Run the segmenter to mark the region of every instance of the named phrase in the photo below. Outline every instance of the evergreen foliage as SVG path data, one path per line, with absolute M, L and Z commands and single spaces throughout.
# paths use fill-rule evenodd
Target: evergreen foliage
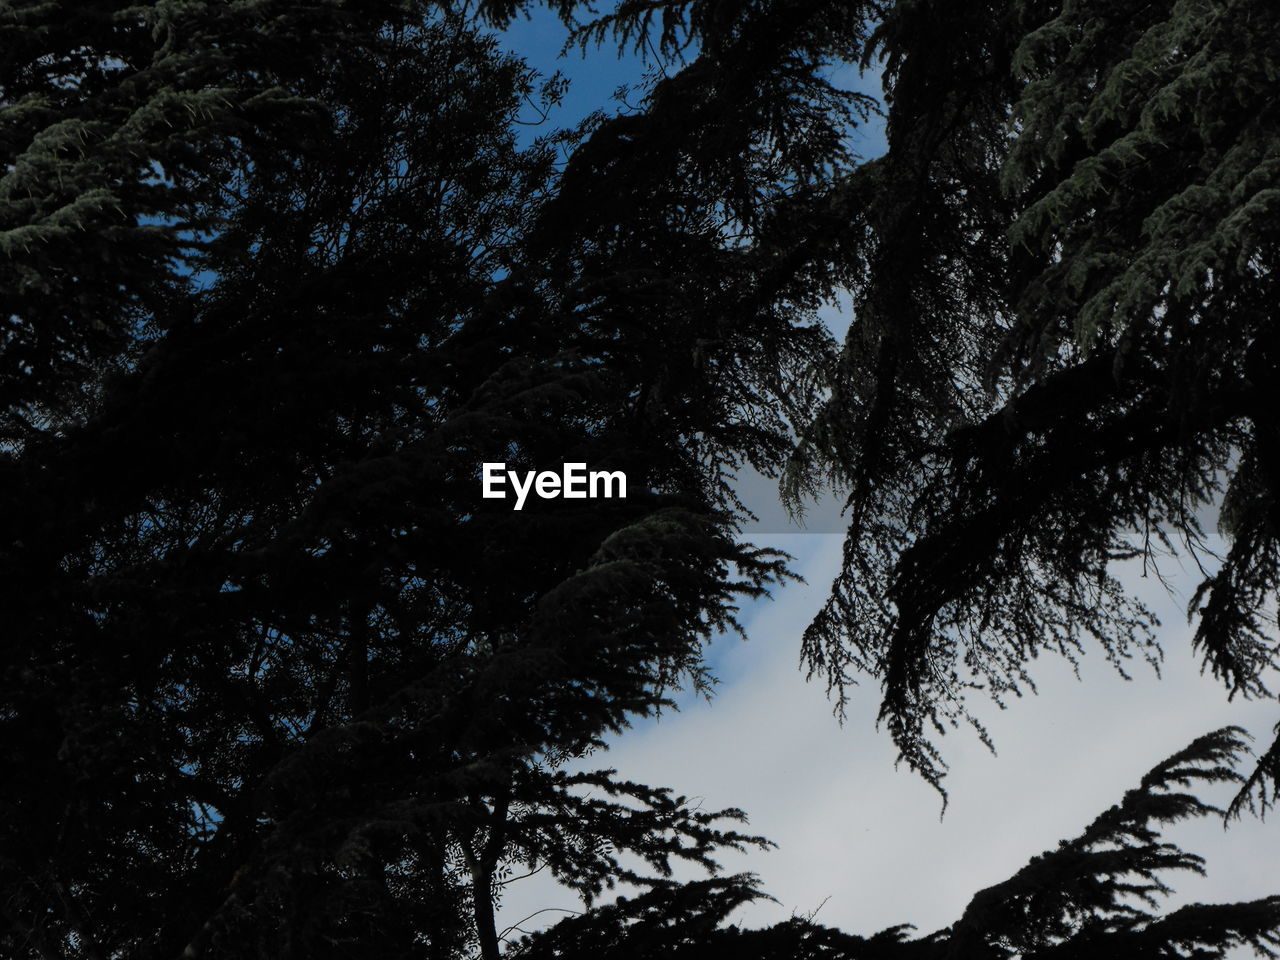
M 1202 859 L 1161 838 L 1160 828 L 1183 820 L 1224 813 L 1196 796 L 1192 788 L 1241 781 L 1234 767 L 1248 751 L 1242 730 L 1227 728 L 1203 736 L 1148 772 L 1137 786 L 1073 838 L 1036 857 L 1009 879 L 976 893 L 957 922 L 931 935 L 910 939 L 911 926 L 892 926 L 870 937 L 856 936 L 797 917 L 762 931 L 720 926 L 734 908 L 758 896 L 748 876 L 662 888 L 565 921 L 524 941 L 514 955 L 526 960 L 576 960 L 602 956 L 623 960 L 653 957 L 761 960 L 929 960 L 961 957 L 976 960 L 1098 960 L 1102 958 L 1181 960 L 1220 958 L 1243 946 L 1266 958 L 1280 955 L 1280 897 L 1226 905 L 1189 904 L 1164 915 L 1158 912 L 1160 898 L 1172 892 L 1166 879 L 1174 871 L 1203 872 Z
M 998 700 L 1033 687 L 1029 662 L 1044 651 L 1073 659 L 1092 641 L 1121 669 L 1133 658 L 1157 661 L 1152 615 L 1115 580 L 1115 562 L 1131 558 L 1158 575 L 1159 557 L 1176 548 L 1202 561 L 1206 576 L 1188 608 L 1205 666 L 1235 695 L 1266 697 L 1276 654 L 1273 614 L 1280 568 L 1276 415 L 1275 269 L 1280 137 L 1276 92 L 1280 30 L 1275 5 L 1233 0 L 1056 3 L 1024 0 L 992 4 L 901 3 L 888 6 L 865 55 L 884 57 L 889 152 L 846 179 L 844 208 L 854 212 L 838 253 L 852 269 L 855 312 L 830 404 L 805 435 L 790 474 L 793 495 L 832 479 L 848 491 L 851 522 L 843 573 L 806 638 L 806 659 L 840 695 L 865 671 L 883 682 L 882 717 L 907 761 L 937 784 L 945 768 L 933 735 L 969 718 L 964 697 L 977 688 Z M 1201 526 L 1217 502 L 1229 548 L 1220 563 L 1210 555 Z M 1274 780 L 1262 775 L 1241 799 L 1270 803 Z
M 682 860 L 713 868 L 717 850 L 764 843 L 733 828 L 740 811 L 701 811 L 680 796 L 577 764 L 633 719 L 664 707 L 678 684 L 709 690 L 702 645 L 734 624 L 735 605 L 786 576 L 782 557 L 733 539 L 738 508 L 725 479 L 739 463 L 781 464 L 788 426 L 819 394 L 803 371 L 830 346 L 802 277 L 771 274 L 797 224 L 774 219 L 769 205 L 848 157 L 838 147 L 851 104 L 798 55 L 811 25 L 778 19 L 767 48 L 742 38 L 724 77 L 702 66 L 659 86 L 648 111 L 529 141 L 516 137 L 530 101 L 557 96 L 464 18 L 423 6 L 363 28 L 317 30 L 315 16 L 343 21 L 345 6 L 268 8 L 157 4 L 77 24 L 80 48 L 53 29 L 61 4 L 17 9 L 30 65 L 66 60 L 53 80 L 22 73 L 3 89 L 17 116 L 52 88 L 69 90 L 57 114 L 128 118 L 152 101 L 134 72 L 190 40 L 192 58 L 168 65 L 208 108 L 162 143 L 124 145 L 41 154 L 38 127 L 13 132 L 14 156 L 40 156 L 47 191 L 70 162 L 77 197 L 108 181 L 122 201 L 107 217 L 44 233 L 49 256 L 10 246 L 9 270 L 45 270 L 50 310 L 72 304 L 109 327 L 98 340 L 66 312 L 68 334 L 16 312 L 13 327 L 53 336 L 41 368 L 7 406 L 14 426 L 0 471 L 7 606 L 0 736 L 12 776 L 0 789 L 7 956 L 120 957 L 497 956 L 494 903 L 513 874 L 544 867 L 589 899 L 624 879 L 649 884 Z M 627 500 L 511 510 L 479 499 L 478 464 L 489 459 L 522 469 L 575 460 L 629 475 Z M 137 262 L 139 276 L 109 268 L 96 302 L 53 275 L 99 249 Z M 807 112 L 800 125 L 745 108 L 745 90 Z M 208 30 L 137 27 L 178 15 L 198 17 Z M 42 224 L 61 196 L 17 213 Z M 669 148 L 693 130 L 703 137 L 691 153 Z M 280 108 L 268 129 L 254 111 L 266 101 Z M 142 52 L 120 53 L 121 34 Z
M 219 189 L 241 168 L 277 142 L 295 137 L 317 105 L 297 96 L 296 84 L 344 45 L 364 42 L 382 26 L 405 16 L 396 0 L 373 0 L 355 14 L 344 5 L 314 0 L 255 0 L 239 3 L 9 0 L 0 7 L 0 84 L 4 108 L 0 116 L 0 257 L 5 306 L 0 373 L 0 441 L 19 444 L 47 429 L 92 385 L 94 373 L 127 348 L 136 326 L 148 320 L 172 287 L 186 248 L 202 232 L 217 229 L 222 210 Z
M 758 895 L 744 876 L 680 887 L 668 879 L 680 861 L 714 869 L 719 852 L 767 844 L 740 830 L 741 810 L 704 811 L 668 790 L 588 768 L 605 737 L 668 706 L 678 685 L 710 692 L 704 645 L 736 625 L 737 606 L 788 577 L 784 557 L 734 537 L 744 513 L 728 481 L 743 464 L 777 474 L 793 451 L 793 424 L 814 424 L 792 474 L 798 490 L 828 469 L 854 489 L 857 522 L 881 538 L 870 561 L 851 538 L 851 571 L 885 574 L 925 536 L 897 520 L 937 507 L 977 525 L 991 512 L 992 450 L 1008 445 L 997 403 L 1061 426 L 1024 483 L 1063 476 L 1058 441 L 1103 436 L 1095 461 L 1133 444 L 1104 419 L 1168 411 L 1114 370 L 1182 368 L 1129 337 L 1095 318 L 1074 329 L 1080 345 L 1034 352 L 1001 298 L 1006 278 L 1034 271 L 1000 246 L 1010 225 L 1049 229 L 1007 196 L 1048 192 L 1051 171 L 1012 188 L 997 182 L 1039 162 L 986 163 L 1007 146 L 1001 105 L 1030 82 L 1013 79 L 1015 26 L 1042 13 L 937 15 L 928 4 L 624 1 L 577 36 L 690 58 L 653 82 L 640 105 L 537 136 L 523 131 L 561 95 L 486 35 L 532 5 L 260 0 L 238 3 L 0 1 L 0 283 L 9 309 L 0 354 L 0 575 L 7 589 L 0 680 L 0 952 L 16 958 L 450 958 L 500 955 L 495 905 L 514 874 L 545 868 L 590 901 L 623 880 L 649 890 L 522 946 L 533 956 L 722 951 L 810 957 L 944 949 L 895 929 L 866 940 L 797 921 L 770 931 L 719 930 L 730 909 Z M 1274 944 L 1272 902 L 1153 917 L 1123 897 L 1163 891 L 1160 870 L 1197 868 L 1196 859 L 1159 843 L 1147 825 L 1209 810 L 1170 784 L 1226 778 L 1240 741 L 1224 732 L 1171 761 L 1073 847 L 1009 882 L 998 917 L 982 906 L 946 936 L 1001 957 L 1023 940 L 1066 957 L 1092 934 L 1145 951 Z M 1007 622 L 1052 632 L 1063 649 L 1093 630 L 1121 656 L 1142 615 L 1081 574 L 1039 593 L 1026 555 L 972 529 L 939 533 L 1026 574 L 1022 597 L 996 604 L 975 665 L 1017 677 L 1030 640 L 1000 648 Z M 855 661 L 887 675 L 900 743 L 920 757 L 919 720 L 953 703 L 922 679 L 939 662 L 927 604 L 947 593 L 917 577 L 890 600 L 912 614 L 912 656 L 879 659 L 853 596 L 879 589 L 873 578 L 846 584 L 808 642 L 839 680 Z M 571 461 L 628 473 L 627 500 L 529 505 L 521 514 L 479 498 L 478 464 L 497 459 L 520 471 Z M 892 53 L 891 155 L 860 167 L 848 134 L 873 105 L 830 80 L 833 70 L 881 48 Z M 1174 474 L 1204 493 L 1173 449 L 1115 474 L 1118 502 L 1170 511 Z M 1186 408 L 1198 468 L 1226 469 L 1257 417 L 1196 434 L 1212 398 Z M 1265 446 L 1230 497 L 1233 530 L 1265 547 Z M 859 290 L 858 322 L 840 368 L 815 309 L 842 283 Z M 1248 691 L 1261 658 L 1255 623 L 1231 605 L 1244 634 L 1203 644 Z M 992 350 L 1017 368 L 947 407 L 950 359 L 979 365 Z M 1051 562 L 1090 564 L 1114 514 L 1080 521 Z M 974 480 L 920 474 L 955 437 L 973 445 Z M 1269 569 L 1255 550 L 1211 597 L 1253 597 Z M 1100 410 L 1083 415 L 1043 400 L 1094 386 L 1116 382 Z M 1016 63 L 1049 77 L 1060 41 L 1048 30 Z M 1221 250 L 1266 226 L 1251 206 Z M 942 576 L 962 584 L 972 568 L 936 553 Z M 925 65 L 935 41 L 948 51 L 936 78 Z M 1029 500 L 1018 520 L 1052 534 Z M 587 15 L 586 4 L 556 0 L 565 20 Z M 917 328 L 899 305 L 932 303 Z

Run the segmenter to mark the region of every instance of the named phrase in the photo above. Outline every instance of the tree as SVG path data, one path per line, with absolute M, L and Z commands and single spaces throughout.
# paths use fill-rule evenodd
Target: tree
M 1190 904 L 1165 915 L 1156 913 L 1160 898 L 1172 892 L 1166 881 L 1172 871 L 1204 872 L 1199 857 L 1161 839 L 1160 828 L 1188 818 L 1225 813 L 1194 796 L 1193 787 L 1243 781 L 1233 767 L 1248 750 L 1240 729 L 1228 728 L 1205 735 L 1152 769 L 1120 802 L 1096 818 L 1081 834 L 1038 856 L 1007 880 L 976 893 L 957 922 L 935 933 L 911 940 L 909 924 L 892 927 L 866 938 L 795 918 L 762 931 L 720 926 L 734 908 L 759 897 L 748 876 L 665 887 L 562 922 L 523 941 L 515 955 L 525 960 L 574 960 L 596 956 L 624 960 L 652 957 L 835 960 L 928 960 L 956 957 L 983 959 L 1066 960 L 1070 958 L 1198 958 L 1221 958 L 1234 947 L 1250 947 L 1260 956 L 1275 957 L 1280 946 L 1280 897 L 1223 905 Z
M 1115 561 L 1140 558 L 1150 571 L 1168 549 L 1209 557 L 1201 521 L 1218 502 L 1230 548 L 1219 565 L 1211 559 L 1189 609 L 1205 665 L 1235 695 L 1267 697 L 1266 674 L 1277 662 L 1269 611 L 1277 587 L 1276 350 L 1274 337 L 1278 122 L 1273 80 L 1280 54 L 1275 10 L 1246 2 L 889 4 L 865 56 L 885 58 L 889 154 L 860 168 L 845 182 L 846 208 L 854 211 L 839 248 L 854 275 L 855 313 L 831 401 L 802 441 L 789 479 L 793 496 L 830 478 L 848 490 L 851 521 L 843 573 L 805 640 L 807 661 L 840 693 L 863 670 L 883 681 L 882 717 L 907 761 L 936 784 L 945 767 L 930 734 L 969 717 L 963 699 L 974 688 L 998 699 L 1032 685 L 1028 663 L 1042 651 L 1074 658 L 1092 637 L 1118 667 L 1134 656 L 1156 659 L 1151 616 L 1114 578 Z M 1279 751 L 1271 750 L 1238 802 L 1272 802 Z
M 514 133 L 535 78 L 465 19 L 423 4 L 356 28 L 336 6 L 105 8 L 64 35 L 57 4 L 28 8 L 13 26 L 27 57 L 4 86 L 4 100 L 31 124 L 12 135 L 13 176 L 54 199 L 10 212 L 34 222 L 48 252 L 9 247 L 11 278 L 43 270 L 44 304 L 67 328 L 18 312 L 4 472 L 4 575 L 10 587 L 0 728 L 11 778 L 3 785 L 5 948 L 13 957 L 308 956 L 452 957 L 472 949 L 495 958 L 494 900 L 515 865 L 545 866 L 589 898 L 617 881 L 667 873 L 678 858 L 712 866 L 716 850 L 764 842 L 730 829 L 738 811 L 702 812 L 666 790 L 562 767 L 598 748 L 602 735 L 663 707 L 678 683 L 709 689 L 701 645 L 733 624 L 734 604 L 786 576 L 781 557 L 732 538 L 738 507 L 724 479 L 740 462 L 781 463 L 788 421 L 818 396 L 799 374 L 828 343 L 800 277 L 768 271 L 798 227 L 769 208 L 837 162 L 851 100 L 820 79 L 810 20 L 755 10 L 772 27 L 766 44 L 744 35 L 718 56 L 657 88 L 649 111 L 522 144 Z M 479 499 L 478 467 L 490 459 L 524 469 L 572 460 L 628 473 L 627 500 L 513 511 Z M 140 120 L 171 101 L 197 123 L 153 144 Z M 51 214 L 65 189 L 87 197 L 104 182 L 99 221 Z M 79 300 L 77 250 L 108 257 L 93 299 Z M 92 128 L 80 146 L 50 137 L 83 121 Z M 780 112 L 748 110 L 747 94 L 768 97 Z M 256 120 L 261 103 L 280 104 L 280 120 Z M 309 47 L 318 18 L 339 24 Z M 696 151 L 670 149 L 696 132 Z
M 785 558 L 733 537 L 743 512 L 728 480 L 743 463 L 777 473 L 829 388 L 831 345 L 814 309 L 856 270 L 857 164 L 847 134 L 871 105 L 830 81 L 829 69 L 860 57 L 876 10 L 863 2 L 622 3 L 579 36 L 690 56 L 649 88 L 642 105 L 536 138 L 519 131 L 559 95 L 483 32 L 529 7 L 523 3 L 361 5 L 303 0 L 220 5 L 11 3 L 0 12 L 17 57 L 4 67 L 6 291 L 14 302 L 0 375 L 5 392 L 0 565 L 8 589 L 0 736 L 8 778 L 0 787 L 0 885 L 6 953 L 16 957 L 417 957 L 499 956 L 493 904 L 514 871 L 546 867 L 589 900 L 622 880 L 649 886 L 667 918 L 684 915 L 662 882 L 679 859 L 712 868 L 717 851 L 765 843 L 734 828 L 739 810 L 703 812 L 669 791 L 581 767 L 605 736 L 667 706 L 676 685 L 709 690 L 703 645 L 735 624 L 736 605 L 786 578 Z M 532 503 L 519 513 L 480 497 L 479 465 L 489 460 L 522 470 L 573 461 L 627 473 L 631 495 L 617 501 Z M 698 887 L 722 905 L 744 895 L 740 880 Z M 584 5 L 554 4 L 570 21 Z

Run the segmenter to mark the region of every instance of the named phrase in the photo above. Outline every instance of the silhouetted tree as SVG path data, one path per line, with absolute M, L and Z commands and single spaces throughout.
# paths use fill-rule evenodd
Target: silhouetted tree
M 812 22 L 766 11 L 767 43 L 752 34 L 657 86 L 645 113 L 591 120 L 586 129 L 520 143 L 519 123 L 540 94 L 529 71 L 463 18 L 405 4 L 394 17 L 357 28 L 331 5 L 105 7 L 64 35 L 57 4 L 44 4 L 10 23 L 28 54 L 3 96 L 30 128 L 13 131 L 10 187 L 54 199 L 10 211 L 44 226 L 39 247 L 8 247 L 13 286 L 44 270 L 39 303 L 68 328 L 15 312 L 13 395 L 1 483 L 7 622 L 1 735 L 11 776 L 1 788 L 6 953 L 18 957 L 416 956 L 498 955 L 494 902 L 512 873 L 544 866 L 588 898 L 624 879 L 650 883 L 680 859 L 711 866 L 716 850 L 763 842 L 729 828 L 738 811 L 702 811 L 664 790 L 564 764 L 665 703 L 678 684 L 708 689 L 701 645 L 734 624 L 735 603 L 785 576 L 781 557 L 733 539 L 739 508 L 725 479 L 740 463 L 781 464 L 789 424 L 820 395 L 810 364 L 830 347 L 802 276 L 772 270 L 800 226 L 771 210 L 840 162 L 853 100 L 823 81 Z M 491 459 L 519 470 L 576 461 L 628 474 L 627 500 L 525 507 L 480 500 L 479 464 Z M 79 220 L 57 213 L 58 197 L 90 195 L 101 180 L 106 200 Z M 77 256 L 107 263 L 93 298 L 81 300 Z M 140 119 L 175 98 L 190 127 Z M 20 359 L 27 340 L 47 350 L 39 364 Z M 57 140 L 85 117 L 84 139 Z
M 604 737 L 665 706 L 679 684 L 708 691 L 703 644 L 735 624 L 736 604 L 786 577 L 784 558 L 734 538 L 743 513 L 728 480 L 742 464 L 777 472 L 830 387 L 832 346 L 814 308 L 860 271 L 862 190 L 884 165 L 859 174 L 847 137 L 868 102 L 831 82 L 831 69 L 858 59 L 878 9 L 865 3 L 623 3 L 580 36 L 688 54 L 690 63 L 654 80 L 641 105 L 536 138 L 520 131 L 560 95 L 478 28 L 506 22 L 529 4 L 346 3 L 275 0 L 228 5 L 161 1 L 152 4 L 29 2 L 0 9 L 8 58 L 0 69 L 2 284 L 10 305 L 0 369 L 5 437 L 0 469 L 0 573 L 6 586 L 0 718 L 0 896 L 5 954 L 17 957 L 498 957 L 494 904 L 514 872 L 545 867 L 589 900 L 621 880 L 647 885 L 668 931 L 701 891 L 720 908 L 747 893 L 742 880 L 705 885 L 675 904 L 662 881 L 677 860 L 713 867 L 716 851 L 764 843 L 733 828 L 740 811 L 702 811 L 666 790 L 583 768 Z M 627 500 L 526 505 L 479 498 L 482 461 L 524 470 L 573 461 L 628 474 Z M 850 395 L 851 353 L 831 411 Z M 586 8 L 566 0 L 553 5 L 567 19 Z M 945 218 L 948 203 L 908 211 Z
M 791 475 L 792 493 L 832 478 L 848 490 L 851 521 L 843 573 L 805 640 L 808 662 L 840 692 L 863 670 L 883 680 L 883 718 L 906 759 L 936 783 L 944 768 L 930 734 L 967 717 L 963 697 L 975 687 L 998 699 L 1029 686 L 1028 663 L 1042 651 L 1073 658 L 1091 637 L 1120 668 L 1130 657 L 1156 658 L 1151 616 L 1115 579 L 1114 562 L 1139 557 L 1148 568 L 1174 546 L 1204 557 L 1203 521 L 1218 500 L 1229 549 L 1220 566 L 1211 563 L 1189 607 L 1205 666 L 1235 694 L 1262 696 L 1277 646 L 1270 616 L 1278 577 L 1277 356 L 1275 330 L 1279 125 L 1275 78 L 1280 55 L 1276 7 L 1229 0 L 1058 4 L 1020 0 L 991 4 L 889 3 L 866 55 L 884 57 L 889 154 L 858 169 L 845 184 L 845 208 L 853 212 L 840 249 L 854 275 L 855 313 L 831 401 L 802 444 Z M 1242 798 L 1270 802 L 1277 754 L 1272 752 Z
M 960 957 L 976 960 L 1100 960 L 1104 958 L 1179 960 L 1222 958 L 1232 948 L 1249 947 L 1261 956 L 1274 957 L 1280 949 L 1280 897 L 1225 905 L 1190 904 L 1163 915 L 1158 912 L 1159 898 L 1173 892 L 1167 881 L 1173 871 L 1203 873 L 1203 859 L 1161 839 L 1160 828 L 1190 818 L 1225 813 L 1196 797 L 1192 788 L 1244 780 L 1233 768 L 1248 751 L 1242 730 L 1227 728 L 1202 737 L 1151 770 L 1136 787 L 1074 837 L 1036 857 L 1009 879 L 975 894 L 957 923 L 930 935 L 909 940 L 910 925 L 893 926 L 867 938 L 795 918 L 761 931 L 721 925 L 733 909 L 760 897 L 747 876 L 663 887 L 562 922 L 523 941 L 514 954 L 525 960 L 575 960 L 598 957 L 625 960 L 654 957 L 760 960 L 931 960 Z

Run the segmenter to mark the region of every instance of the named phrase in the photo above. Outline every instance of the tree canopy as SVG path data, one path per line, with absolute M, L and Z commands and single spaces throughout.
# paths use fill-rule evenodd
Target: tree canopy
M 745 516 L 731 479 L 744 466 L 787 477 L 794 495 L 832 481 L 851 493 L 847 570 L 805 644 L 838 689 L 860 668 L 884 679 L 888 725 L 910 761 L 937 780 L 925 724 L 958 715 L 960 667 L 999 693 L 1026 679 L 1026 657 L 1093 633 L 1117 659 L 1150 647 L 1144 612 L 1121 595 L 1106 563 L 1199 528 L 1196 513 L 1225 479 L 1232 554 L 1206 585 L 1200 645 L 1235 690 L 1259 694 L 1270 652 L 1262 619 L 1274 576 L 1268 317 L 1274 160 L 1272 13 L 1229 3 L 1106 8 L 842 2 L 623 2 L 599 17 L 572 0 L 550 4 L 587 44 L 651 50 L 666 58 L 640 102 L 563 129 L 525 127 L 562 95 L 494 37 L 531 3 L 170 2 L 0 3 L 0 282 L 8 307 L 0 353 L 0 568 L 6 588 L 0 704 L 0 894 L 4 953 L 17 958 L 498 957 L 495 903 L 512 876 L 544 867 L 590 902 L 623 881 L 649 890 L 521 946 L 531 957 L 715 950 L 776 955 L 1080 954 L 1095 935 L 1140 952 L 1275 946 L 1273 901 L 1155 917 L 1129 900 L 1164 890 L 1159 871 L 1199 865 L 1147 826 L 1211 810 L 1171 785 L 1231 779 L 1242 743 L 1223 731 L 1171 760 L 1085 835 L 983 899 L 943 939 L 908 940 L 900 927 L 867 940 L 797 922 L 760 933 L 721 927 L 730 909 L 757 894 L 743 877 L 676 886 L 671 867 L 768 842 L 743 832 L 741 810 L 706 811 L 670 790 L 590 768 L 604 738 L 669 705 L 677 686 L 709 690 L 705 644 L 737 626 L 737 607 L 787 579 L 786 558 L 735 536 Z M 626 500 L 533 504 L 519 513 L 479 497 L 483 461 L 525 469 L 573 461 L 628 474 Z M 890 154 L 862 163 L 849 135 L 878 106 L 834 77 L 886 54 Z M 847 287 L 857 314 L 841 352 L 816 311 Z
M 1137 558 L 1157 572 L 1160 556 L 1176 548 L 1197 558 L 1205 575 L 1188 608 L 1205 665 L 1235 695 L 1268 696 L 1268 674 L 1276 665 L 1277 531 L 1275 285 L 1280 129 L 1276 112 L 1277 10 L 1254 2 L 889 4 L 864 54 L 885 62 L 888 154 L 858 168 L 842 185 L 850 220 L 839 251 L 851 271 L 855 310 L 830 402 L 803 439 L 790 477 L 793 494 L 830 479 L 848 491 L 851 523 L 842 576 L 805 639 L 808 662 L 841 692 L 864 670 L 884 681 L 883 717 L 907 761 L 936 782 L 945 767 L 930 734 L 967 716 L 965 692 L 977 687 L 997 699 L 1030 686 L 1029 661 L 1045 650 L 1073 658 L 1094 640 L 1119 667 L 1130 657 L 1156 658 L 1153 617 L 1116 580 L 1116 561 Z M 1245 794 L 1269 804 L 1276 769 L 1273 751 Z M 1218 563 L 1205 540 L 1205 524 L 1218 506 L 1228 550 Z
M 43 206 L 14 201 L 6 211 L 39 252 L 10 248 L 11 269 L 43 272 L 42 305 L 84 307 L 90 319 L 58 313 L 69 334 L 17 310 L 12 357 L 43 343 L 43 368 L 19 371 L 3 471 L 7 613 L 3 739 L 14 776 L 3 786 L 5 899 L 14 956 L 390 956 L 498 955 L 493 901 L 512 872 L 543 866 L 588 898 L 623 880 L 647 881 L 681 859 L 711 866 L 717 849 L 764 842 L 732 829 L 739 811 L 704 811 L 671 792 L 565 762 L 586 758 L 604 735 L 662 707 L 677 684 L 707 685 L 702 644 L 734 623 L 735 604 L 786 576 L 781 557 L 733 539 L 736 505 L 725 479 L 738 462 L 781 463 L 788 414 L 816 398 L 803 371 L 829 341 L 799 280 L 762 270 L 784 245 L 755 250 L 743 233 L 795 229 L 768 224 L 771 195 L 802 186 L 832 154 L 850 99 L 806 74 L 785 33 L 741 42 L 734 88 L 704 70 L 672 81 L 663 125 L 640 113 L 524 142 L 516 135 L 529 98 L 556 97 L 470 20 L 429 6 L 390 7 L 383 22 L 346 23 L 341 6 L 246 7 L 104 7 L 67 54 L 55 4 L 17 10 L 29 55 L 3 92 L 33 130 L 11 137 L 10 192 L 52 191 Z M 486 459 L 521 467 L 576 460 L 628 473 L 627 500 L 517 513 L 481 501 L 477 472 Z M 148 139 L 146 71 L 166 62 L 175 36 L 190 38 L 193 61 L 171 65 L 218 109 L 179 105 L 198 127 L 175 133 L 184 167 Z M 112 257 L 136 257 L 139 276 L 111 268 L 92 304 L 59 277 Z M 806 123 L 720 107 L 771 89 L 813 112 Z M 102 219 L 61 217 L 59 189 L 86 196 L 102 180 Z M 93 97 L 124 103 L 117 124 L 77 126 L 76 116 L 112 117 Z M 694 157 L 662 149 L 691 130 L 708 139 Z M 278 104 L 282 118 L 254 128 L 258 103 Z M 277 61 L 267 40 L 275 29 L 297 59 Z M 309 46 L 318 21 L 337 21 L 332 41 Z M 52 143 L 53 132 L 73 126 L 78 140 Z M 231 61 L 201 76 L 202 56 Z M 243 75 L 243 104 L 227 91 Z M 141 52 L 118 52 L 121 33 Z

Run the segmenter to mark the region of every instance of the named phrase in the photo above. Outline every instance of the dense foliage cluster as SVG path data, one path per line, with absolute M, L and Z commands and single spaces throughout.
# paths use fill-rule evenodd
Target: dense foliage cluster
M 976 901 L 954 929 L 919 941 L 897 928 L 867 940 L 797 921 L 764 932 L 722 927 L 730 909 L 758 895 L 744 877 L 680 886 L 666 880 L 678 860 L 714 868 L 717 852 L 767 843 L 738 829 L 740 810 L 704 811 L 670 791 L 590 768 L 604 737 L 666 706 L 676 686 L 708 687 L 703 645 L 735 624 L 737 605 L 787 578 L 784 558 L 734 536 L 744 515 L 730 481 L 740 467 L 790 475 L 795 492 L 832 478 L 853 493 L 848 571 L 807 645 L 838 687 L 855 664 L 885 679 L 890 727 L 912 762 L 932 773 L 924 723 L 960 709 L 946 681 L 954 661 L 1003 690 L 1045 640 L 1068 652 L 1083 630 L 1120 656 L 1144 641 L 1142 612 L 1120 598 L 1104 567 L 1130 528 L 1195 535 L 1195 508 L 1228 472 L 1233 554 L 1208 588 L 1201 644 L 1235 687 L 1257 693 L 1269 653 L 1259 617 L 1273 583 L 1273 502 L 1262 393 L 1274 361 L 1265 337 L 1273 119 L 1257 96 L 1275 61 L 1261 39 L 1233 81 L 1218 62 L 1274 16 L 1241 3 L 1144 5 L 1117 30 L 1110 9 L 911 3 L 625 0 L 577 33 L 582 43 L 655 51 L 664 64 L 640 103 L 562 130 L 527 127 L 562 95 L 491 36 L 531 6 L 526 2 L 94 0 L 0 1 L 0 290 L 0 574 L 7 589 L 0 652 L 0 951 L 15 958 L 497 958 L 496 902 L 514 874 L 545 868 L 589 902 L 624 880 L 650 889 L 516 947 L 530 957 L 577 956 L 1084 956 L 1097 937 L 1139 956 L 1209 956 L 1234 943 L 1274 947 L 1274 901 L 1156 916 L 1133 900 L 1164 890 L 1160 871 L 1198 867 L 1151 826 L 1211 810 L 1172 785 L 1230 779 L 1242 744 L 1223 731 L 1168 762 L 1081 837 Z M 628 499 L 510 506 L 479 499 L 482 461 L 529 469 L 571 461 L 628 473 Z M 832 78 L 878 50 L 888 53 L 890 155 L 863 165 L 848 136 L 874 105 Z M 840 359 L 815 310 L 843 285 L 855 291 L 857 318 Z M 1128 83 L 1170 92 L 1135 114 Z M 1224 19 L 1212 30 L 1185 30 L 1202 5 Z M 575 0 L 556 0 L 566 21 L 592 14 Z M 1107 74 L 1076 61 L 1082 49 L 1100 51 Z
M 965 716 L 964 694 L 975 686 L 998 698 L 1030 685 L 1029 661 L 1044 650 L 1072 658 L 1094 639 L 1119 666 L 1132 656 L 1156 658 L 1151 617 L 1115 580 L 1115 561 L 1139 557 L 1151 570 L 1168 549 L 1192 553 L 1207 573 L 1189 608 L 1206 666 L 1235 694 L 1267 696 L 1267 674 L 1277 665 L 1273 613 L 1280 573 L 1280 473 L 1277 468 L 1276 228 L 1280 188 L 1280 122 L 1275 78 L 1280 59 L 1280 12 L 1272 5 L 1222 0 L 1064 4 L 1023 0 L 988 4 L 892 4 L 866 52 L 885 57 L 889 153 L 857 169 L 843 187 L 851 220 L 838 253 L 852 269 L 856 313 L 829 406 L 808 432 L 793 468 L 793 490 L 832 478 L 849 490 L 851 519 L 844 572 L 805 641 L 810 663 L 841 691 L 863 670 L 884 682 L 883 717 L 908 761 L 936 782 L 944 767 L 930 734 Z M 1219 504 L 1229 550 L 1218 564 L 1205 544 L 1203 524 Z M 1251 796 L 1269 800 L 1265 771 Z
M 428 6 L 389 6 L 382 21 L 322 3 L 96 5 L 68 24 L 60 4 L 20 4 L 5 13 L 20 56 L 5 75 L 7 269 L 13 271 L 3 487 L 6 603 L 2 732 L 9 776 L 0 790 L 7 956 L 453 956 L 473 948 L 495 957 L 494 899 L 511 874 L 542 866 L 589 898 L 620 881 L 667 873 L 676 859 L 711 865 L 716 849 L 763 842 L 732 830 L 737 811 L 704 811 L 667 791 L 578 765 L 605 734 L 661 707 L 677 684 L 705 685 L 702 643 L 734 625 L 735 603 L 785 576 L 780 557 L 736 541 L 728 474 L 744 460 L 766 468 L 786 456 L 785 424 L 818 396 L 796 386 L 828 341 L 801 278 L 771 274 L 792 223 L 774 223 L 769 204 L 842 159 L 839 136 L 851 107 L 796 50 L 811 25 L 777 19 L 766 47 L 743 37 L 729 54 L 737 74 L 685 73 L 654 92 L 654 110 L 532 140 L 517 136 L 530 99 L 557 96 L 467 19 Z M 629 498 L 519 512 L 479 499 L 478 464 L 491 459 L 522 469 L 575 460 L 628 473 Z M 752 114 L 748 91 L 792 103 L 791 114 Z M 707 141 L 692 155 L 668 147 L 694 130 Z

